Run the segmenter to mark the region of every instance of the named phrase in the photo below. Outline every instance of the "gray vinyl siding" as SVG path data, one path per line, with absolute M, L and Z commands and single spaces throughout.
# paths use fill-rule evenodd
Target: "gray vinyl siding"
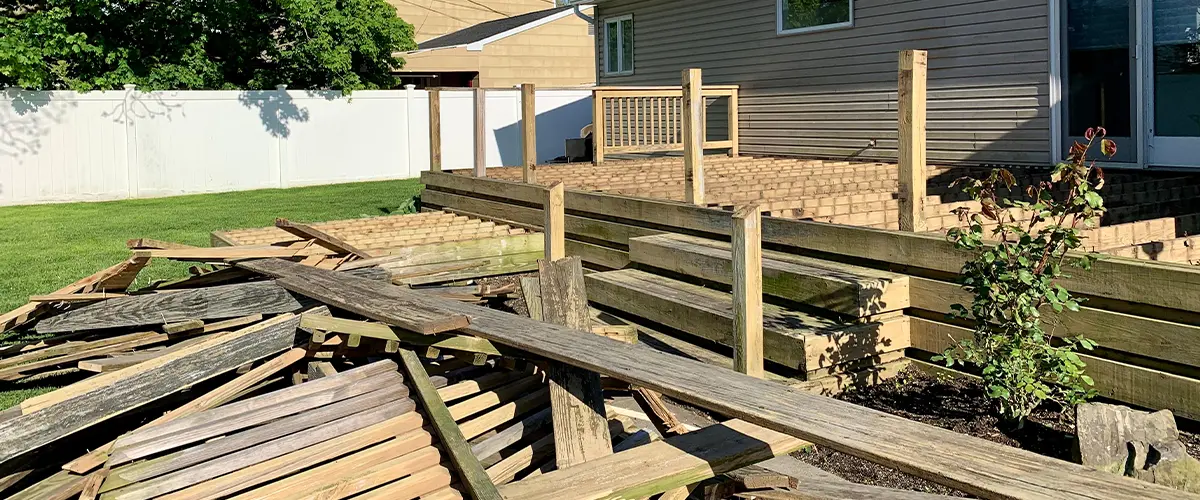
M 740 147 L 744 153 L 868 159 L 895 159 L 897 145 L 896 116 L 898 51 L 905 49 L 928 49 L 930 56 L 928 157 L 941 162 L 1043 164 L 1050 162 L 1049 59 L 1048 0 L 854 0 L 854 27 L 789 35 L 776 34 L 776 0 L 608 0 L 597 3 L 597 19 L 628 14 L 634 15 L 634 74 L 629 76 L 600 76 L 601 85 L 678 85 L 683 68 L 702 67 L 706 84 L 740 84 Z M 598 66 L 603 71 L 604 29 L 596 31 Z

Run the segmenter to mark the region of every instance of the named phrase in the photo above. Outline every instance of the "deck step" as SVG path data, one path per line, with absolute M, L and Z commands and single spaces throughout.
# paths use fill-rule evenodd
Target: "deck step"
M 763 251 L 763 293 L 858 318 L 909 308 L 909 284 L 906 276 L 878 270 L 774 251 Z M 718 283 L 732 284 L 732 255 L 729 243 L 680 234 L 661 234 L 630 239 L 630 258 L 634 262 Z
M 807 380 L 838 374 L 846 370 L 860 370 L 863 364 L 884 363 L 903 356 L 903 350 L 910 345 L 907 316 L 895 315 L 883 320 L 864 323 L 847 324 L 770 304 L 764 304 L 764 355 L 765 359 L 804 373 Z M 593 303 L 618 310 L 694 335 L 728 346 L 732 345 L 733 317 L 733 300 L 730 294 L 675 280 L 636 269 L 617 270 L 586 275 L 588 299 Z

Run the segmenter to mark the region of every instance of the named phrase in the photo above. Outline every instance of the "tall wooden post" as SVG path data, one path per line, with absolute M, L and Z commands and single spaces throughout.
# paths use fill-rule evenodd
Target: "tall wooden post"
M 434 88 L 428 89 L 429 107 L 429 136 L 430 158 L 430 170 L 434 172 L 442 171 L 441 131 L 440 94 L 440 89 Z
M 521 84 L 522 112 L 522 140 L 523 160 L 523 183 L 536 183 L 535 170 L 537 162 L 536 127 L 536 90 L 534 84 Z
M 604 162 L 604 149 L 607 139 L 607 120 L 605 107 L 604 103 L 605 95 L 602 91 L 594 90 L 592 102 L 593 106 L 593 125 L 592 129 L 593 147 L 593 163 L 598 164 Z
M 758 206 L 751 204 L 737 209 L 733 216 L 732 233 L 734 318 L 735 370 L 758 378 L 764 378 L 763 343 L 762 266 L 761 235 L 761 213 Z
M 704 126 L 702 122 L 704 115 L 704 98 L 702 92 L 702 73 L 700 69 L 693 68 L 682 71 L 682 86 L 685 172 L 685 201 L 701 206 L 705 204 L 703 162 Z
M 565 188 L 562 182 L 556 182 L 545 191 L 544 205 L 544 224 L 543 228 L 544 236 L 544 258 L 551 262 L 566 257 L 565 250 L 565 233 L 564 229 L 565 213 Z
M 739 157 L 739 119 L 738 115 L 739 111 L 739 89 L 733 89 L 728 100 L 728 136 L 732 144 L 729 152 L 729 156 L 734 157 Z
M 906 50 L 899 53 L 899 140 L 898 161 L 900 190 L 899 195 L 899 214 L 900 230 L 918 232 L 927 230 L 924 212 L 927 179 L 926 172 L 926 140 L 927 128 L 926 105 L 928 58 L 926 50 Z
M 481 88 L 475 88 L 473 92 L 474 102 L 474 175 L 477 177 L 486 177 L 486 91 Z

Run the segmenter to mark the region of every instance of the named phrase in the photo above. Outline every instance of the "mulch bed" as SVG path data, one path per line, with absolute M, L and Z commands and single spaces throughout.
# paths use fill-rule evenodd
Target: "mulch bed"
M 1064 460 L 1073 461 L 1074 412 L 1062 413 L 1051 407 L 1038 408 L 1021 429 L 1008 429 L 992 414 L 992 403 L 979 382 L 963 378 L 937 377 L 910 367 L 893 379 L 874 386 L 848 391 L 835 398 L 913 420 Z M 808 463 L 857 483 L 956 496 L 969 496 L 961 492 L 845 454 L 818 446 L 794 456 Z M 1200 457 L 1200 435 L 1181 430 L 1181 438 L 1192 456 Z

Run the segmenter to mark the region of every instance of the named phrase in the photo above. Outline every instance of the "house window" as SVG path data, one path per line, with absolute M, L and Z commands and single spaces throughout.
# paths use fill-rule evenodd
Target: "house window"
M 632 16 L 628 15 L 605 20 L 605 74 L 610 75 L 628 75 L 633 73 L 634 67 L 634 54 L 633 45 L 634 39 L 633 20 Z
M 853 0 L 778 0 L 778 33 L 783 34 L 799 33 L 847 27 L 853 26 Z

